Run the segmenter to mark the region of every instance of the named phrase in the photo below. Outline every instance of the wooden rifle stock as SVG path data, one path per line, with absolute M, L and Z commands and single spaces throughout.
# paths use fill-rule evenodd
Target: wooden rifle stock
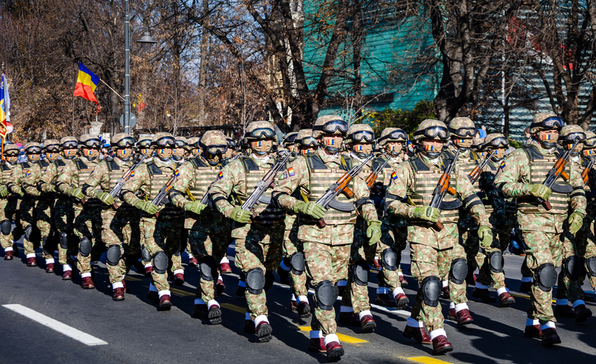
M 438 221 L 436 222 L 431 226 L 437 231 L 439 231 L 443 230 L 444 226 L 441 222 Z
M 352 177 L 347 174 L 343 176 L 342 177 L 338 182 L 338 186 L 335 191 L 341 190 L 348 198 L 352 198 L 354 194 L 353 195 L 353 191 L 351 191 L 347 185 L 349 184 L 352 179 Z M 324 228 L 326 225 L 326 223 L 323 218 L 322 218 L 317 221 L 318 228 Z

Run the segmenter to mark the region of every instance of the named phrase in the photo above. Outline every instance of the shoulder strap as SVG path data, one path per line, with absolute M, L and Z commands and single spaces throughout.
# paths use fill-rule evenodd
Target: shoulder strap
M 431 169 L 417 156 L 414 157 L 409 159 L 408 163 L 409 162 L 414 172 L 423 171 L 427 171 Z
M 76 166 L 78 170 L 88 169 L 87 165 L 81 160 L 79 159 L 78 158 L 75 162 Z
M 526 146 L 522 147 L 523 150 L 527 155 L 530 161 L 531 162 L 538 159 L 544 159 L 542 155 L 534 148 L 536 147 L 529 145 L 531 146 Z
M 347 171 L 351 170 L 353 165 L 353 161 L 351 157 L 342 155 L 340 156 L 341 164 L 341 168 L 346 171 Z
M 107 167 L 109 171 L 118 170 L 120 170 L 120 168 L 118 164 L 112 159 L 107 159 L 106 162 Z
M 310 171 L 319 169 L 320 170 L 324 169 L 328 169 L 324 163 L 318 155 L 312 154 L 306 154 L 305 157 L 307 164 L 308 167 Z
M 152 161 L 147 164 L 147 167 L 151 176 L 164 174 L 163 173 L 159 167 Z
M 195 168 L 204 167 L 208 167 L 200 158 L 196 157 L 193 158 L 189 160 Z
M 242 157 L 241 160 L 245 169 L 245 171 L 258 171 L 259 169 L 258 165 L 249 157 Z
M 61 159 L 57 159 L 54 163 L 57 165 L 55 166 L 62 167 L 66 165 L 64 161 Z

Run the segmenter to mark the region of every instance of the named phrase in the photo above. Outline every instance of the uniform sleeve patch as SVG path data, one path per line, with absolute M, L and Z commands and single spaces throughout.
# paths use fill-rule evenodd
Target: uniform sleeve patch
M 218 179 L 222 179 L 224 175 L 223 172 L 224 171 L 220 171 L 218 175 Z
M 293 168 L 294 167 L 289 167 L 287 173 L 288 171 L 288 175 L 291 177 L 293 177 L 295 174 Z
M 134 177 L 135 175 L 135 171 L 132 171 L 130 174 L 130 178 Z M 93 172 L 90 173 L 93 174 Z
M 174 172 L 174 175 L 177 177 L 179 177 L 180 174 L 178 169 L 177 168 Z
M 31 176 L 32 172 L 29 170 L 28 169 L 25 173 L 26 178 L 27 177 Z
M 394 172 L 392 172 L 391 176 L 392 180 L 396 180 L 398 178 L 396 173 Z

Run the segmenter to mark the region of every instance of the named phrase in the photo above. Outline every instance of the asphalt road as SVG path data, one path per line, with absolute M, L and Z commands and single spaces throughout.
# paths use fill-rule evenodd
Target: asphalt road
M 277 283 L 267 292 L 274 339 L 268 343 L 257 343 L 252 335 L 243 333 L 245 301 L 235 295 L 238 271 L 224 277 L 228 289 L 220 299 L 223 309 L 223 325 L 211 326 L 192 318 L 194 291 L 198 276 L 196 269 L 191 267 L 186 270 L 186 283 L 173 289 L 173 309 L 168 312 L 158 312 L 155 305 L 146 299 L 149 279 L 133 271 L 126 279 L 130 291 L 123 302 L 112 301 L 105 263 L 99 263 L 95 268 L 96 290 L 84 290 L 79 287 L 80 279 L 62 281 L 59 273 L 47 275 L 42 268 L 28 268 L 20 259 L 0 262 L 0 363 L 187 363 L 191 362 L 210 363 L 313 363 L 326 361 L 324 354 L 307 353 L 309 322 L 302 321 L 288 309 L 290 293 L 288 288 Z M 358 328 L 339 327 L 339 333 L 346 352 L 342 363 L 460 363 L 516 363 L 589 362 L 596 358 L 596 318 L 592 317 L 585 324 L 576 324 L 569 318 L 560 319 L 557 325 L 563 344 L 553 348 L 543 348 L 539 340 L 523 338 L 528 296 L 516 292 L 519 286 L 521 257 L 506 254 L 505 269 L 509 286 L 517 301 L 511 308 L 503 308 L 470 300 L 469 305 L 476 324 L 459 329 L 452 323 L 447 323 L 446 330 L 455 351 L 443 356 L 433 357 L 431 345 L 419 345 L 401 336 L 409 312 L 374 306 L 372 310 L 378 325 L 375 333 L 361 334 Z M 410 276 L 408 255 L 404 252 L 402 264 L 410 285 L 404 290 L 413 303 L 417 286 Z M 73 329 L 79 330 L 72 335 L 84 342 L 85 334 L 91 336 L 89 345 L 64 334 Z M 370 291 L 373 300 L 376 287 L 376 273 L 371 276 Z M 36 321 L 15 311 L 44 315 Z M 449 302 L 441 300 L 446 315 Z M 596 312 L 595 304 L 589 301 L 587 306 Z M 44 319 L 56 320 L 42 325 Z M 467 291 L 470 298 L 472 287 Z

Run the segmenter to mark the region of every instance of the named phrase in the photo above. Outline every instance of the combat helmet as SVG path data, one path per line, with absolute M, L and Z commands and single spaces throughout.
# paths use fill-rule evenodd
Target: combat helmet
M 111 138 L 111 145 L 113 149 L 130 148 L 132 148 L 135 143 L 134 138 L 130 135 L 126 133 L 118 133 Z
M 456 117 L 451 120 L 449 124 L 449 130 L 452 138 L 474 138 L 477 132 L 474 122 L 470 118 L 466 117 Z
M 83 148 L 98 149 L 100 149 L 101 143 L 101 142 L 98 136 L 93 135 L 89 134 L 84 134 L 80 136 L 79 141 L 79 146 Z
M 408 135 L 403 129 L 390 127 L 384 129 L 381 134 L 381 135 L 377 140 L 378 145 L 382 146 L 390 142 L 404 142 L 404 143 L 408 141 Z

